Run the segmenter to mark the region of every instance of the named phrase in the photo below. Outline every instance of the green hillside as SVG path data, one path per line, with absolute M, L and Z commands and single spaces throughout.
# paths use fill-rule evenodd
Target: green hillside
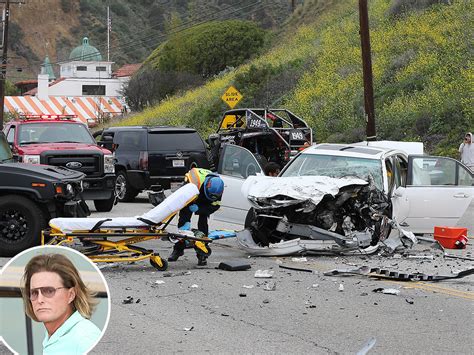
M 236 69 L 216 77 L 200 88 L 164 100 L 159 104 L 120 123 L 123 124 L 162 124 L 185 125 L 197 128 L 205 137 L 217 128 L 219 116 L 226 108 L 220 97 L 227 87 L 233 83 L 245 98 L 238 106 L 282 106 L 290 109 L 308 121 L 313 128 L 316 141 L 350 142 L 363 139 L 365 130 L 359 30 L 358 1 L 315 1 L 306 2 L 278 35 L 271 50 Z M 424 1 L 424 8 L 399 8 L 403 1 L 375 0 L 369 2 L 377 132 L 378 139 L 419 140 L 425 142 L 425 148 L 431 153 L 455 155 L 463 132 L 474 129 L 472 84 L 473 80 L 472 68 L 473 4 L 468 0 L 440 1 Z

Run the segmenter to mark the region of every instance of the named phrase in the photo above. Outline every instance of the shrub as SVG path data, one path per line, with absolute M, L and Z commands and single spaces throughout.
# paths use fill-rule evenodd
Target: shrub
M 392 4 L 387 13 L 389 17 L 394 17 L 406 14 L 415 10 L 422 10 L 436 4 L 450 4 L 450 0 L 393 0 Z
M 259 28 L 253 22 L 234 20 L 227 21 L 215 21 L 202 24 L 174 34 L 168 41 L 156 49 L 146 61 L 159 70 L 164 71 L 182 71 L 197 74 L 207 78 L 217 74 L 227 67 L 236 67 L 261 51 L 265 40 L 265 31 Z
M 202 84 L 202 79 L 196 75 L 187 73 L 169 72 L 161 72 L 147 66 L 138 72 L 130 81 L 124 92 L 125 97 L 128 104 L 132 110 L 142 110 L 146 107 L 158 103 L 166 97 L 174 94 L 181 90 L 188 89 Z

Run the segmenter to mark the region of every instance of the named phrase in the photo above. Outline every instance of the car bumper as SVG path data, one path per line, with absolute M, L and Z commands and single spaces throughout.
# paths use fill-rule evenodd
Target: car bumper
M 64 204 L 62 213 L 64 217 L 86 217 L 90 215 L 91 214 L 89 209 L 86 203 L 82 200 L 76 201 L 77 200 L 73 200 L 65 202 Z
M 145 171 L 141 171 L 129 170 L 127 173 L 127 178 L 128 182 L 134 189 L 139 190 L 149 189 L 153 185 L 160 185 L 163 189 L 167 189 L 171 188 L 172 183 L 180 183 L 184 181 L 184 176 L 151 176 L 149 172 Z
M 112 198 L 114 192 L 115 186 L 115 182 L 116 178 L 114 174 L 108 174 L 98 178 L 85 178 L 83 182 L 84 191 L 83 191 L 82 195 L 85 200 L 106 200 Z

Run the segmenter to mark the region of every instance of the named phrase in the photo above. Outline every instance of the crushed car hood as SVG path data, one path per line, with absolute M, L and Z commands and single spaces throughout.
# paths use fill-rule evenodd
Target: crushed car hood
M 339 179 L 323 176 L 276 177 L 252 176 L 246 180 L 242 186 L 242 193 L 248 198 L 251 203 L 257 207 L 262 207 L 267 205 L 300 203 L 302 201 L 310 201 L 315 205 L 319 204 L 325 195 L 330 195 L 335 196 L 342 187 L 353 185 L 363 186 L 369 184 L 361 179 L 348 177 L 348 178 Z
M 332 253 L 369 253 L 378 249 L 391 254 L 398 248 L 410 247 L 417 241 L 412 233 L 404 231 L 392 219 L 392 207 L 390 199 L 375 186 L 373 177 L 369 175 L 367 181 L 351 177 L 337 179 L 323 176 L 287 177 L 288 178 L 251 177 L 247 179 L 242 188 L 242 192 L 254 207 L 245 231 L 237 235 L 239 245 L 251 255 L 288 255 L 309 252 Z

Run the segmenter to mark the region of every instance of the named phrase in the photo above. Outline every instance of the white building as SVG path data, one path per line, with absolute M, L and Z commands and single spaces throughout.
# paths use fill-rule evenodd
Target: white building
M 103 61 L 100 52 L 94 47 L 90 45 L 87 37 L 82 39 L 82 44 L 72 50 L 69 57 L 69 61 L 60 64 L 60 78 L 50 83 L 49 81 L 51 76 L 45 75 L 49 71 L 46 69 L 42 71 L 43 74 L 38 75 L 38 88 L 28 91 L 24 95 L 37 96 L 43 100 L 49 96 L 67 96 L 71 97 L 90 96 L 100 96 L 122 98 L 122 91 L 129 80 L 132 73 L 127 76 L 116 76 L 112 71 L 112 66 L 113 62 Z
M 77 119 L 92 125 L 104 117 L 110 117 L 124 114 L 127 110 L 123 97 L 122 91 L 134 73 L 140 68 L 141 64 L 131 64 L 125 65 L 112 73 L 112 66 L 113 62 L 103 61 L 100 52 L 94 47 L 90 45 L 86 36 L 81 45 L 73 49 L 67 61 L 60 64 L 60 78 L 55 80 L 53 69 L 47 57 L 38 76 L 37 87 L 26 92 L 21 96 L 6 96 L 4 110 L 15 115 L 58 115 L 62 114 L 75 115 Z M 28 81 L 29 85 L 34 85 L 34 81 Z

